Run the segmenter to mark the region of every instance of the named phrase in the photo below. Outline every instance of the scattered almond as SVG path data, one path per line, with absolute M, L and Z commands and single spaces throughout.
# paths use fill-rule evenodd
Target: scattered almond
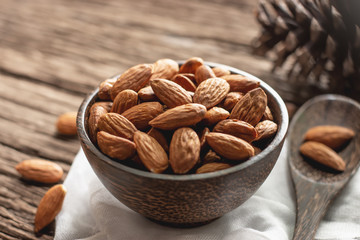
M 25 160 L 20 163 L 15 167 L 18 172 L 26 179 L 42 183 L 56 183 L 60 181 L 63 175 L 63 169 L 57 164 L 53 162 L 47 160 L 39 159 L 27 159 L 29 160 Z
M 56 126 L 58 133 L 65 135 L 76 135 L 77 133 L 77 129 L 76 122 L 77 112 L 68 112 L 59 116 L 57 120 Z
M 41 230 L 46 226 L 52 222 L 60 211 L 62 207 L 63 201 L 65 197 L 67 191 L 64 185 L 60 184 L 59 184 L 50 188 L 45 194 L 39 203 L 35 217 L 34 224 L 34 229 L 35 233 L 39 232 Z

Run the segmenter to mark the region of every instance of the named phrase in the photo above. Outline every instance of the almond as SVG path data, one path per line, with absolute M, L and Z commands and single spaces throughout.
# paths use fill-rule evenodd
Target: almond
M 221 77 L 226 75 L 230 75 L 231 73 L 230 71 L 222 67 L 216 67 L 212 68 L 212 69 L 216 77 Z
M 221 78 L 226 80 L 229 83 L 231 92 L 243 92 L 245 93 L 260 86 L 260 82 L 258 80 L 252 79 L 249 78 L 238 74 L 232 74 L 230 75 L 226 75 L 221 77 Z
M 129 109 L 122 113 L 122 115 L 135 125 L 136 128 L 140 130 L 146 129 L 149 125 L 149 121 L 150 121 L 160 114 L 163 113 L 163 106 L 158 102 L 144 102 Z
M 153 127 L 152 127 L 147 134 L 149 135 L 158 141 L 158 142 L 163 148 L 167 153 L 169 150 L 169 145 L 167 140 L 162 132 L 161 132 L 157 129 Z
M 194 130 L 185 126 L 184 128 L 180 128 L 175 131 L 172 138 L 170 145 L 169 154 L 169 161 L 174 173 L 181 174 L 187 173 L 188 171 L 192 169 L 199 160 L 200 154 L 200 141 L 198 136 Z
M 119 114 L 115 113 L 108 113 L 101 116 L 98 122 L 98 127 L 99 131 L 104 131 L 117 136 L 125 138 L 129 140 L 133 139 L 134 132 L 137 130 L 135 126 L 125 117 Z
M 117 94 L 117 95 L 114 100 L 113 103 L 112 107 L 111 112 L 113 112 L 121 114 L 128 109 L 129 109 L 134 106 L 137 105 L 138 99 L 138 95 L 135 91 L 128 89 L 126 89 Z
M 229 134 L 242 139 L 248 142 L 250 142 L 256 139 L 257 135 L 257 133 L 254 127 L 248 123 L 240 120 L 234 119 L 225 119 L 227 120 L 220 121 L 213 129 L 214 132 Z
M 182 76 L 186 77 L 191 80 L 195 85 L 196 83 L 195 74 L 189 73 L 181 73 Z
M 103 131 L 101 131 L 97 133 L 97 141 L 98 145 L 102 152 L 112 158 L 114 158 L 120 160 L 124 160 L 129 158 L 134 155 L 136 151 L 135 146 L 135 144 L 127 139 L 113 135 Z
M 214 162 L 212 163 L 208 163 L 203 165 L 199 168 L 196 171 L 197 174 L 213 172 L 226 169 L 231 167 L 233 166 L 227 163 L 222 163 Z
M 342 158 L 333 150 L 327 146 L 321 143 L 312 141 L 310 141 L 303 143 L 300 147 L 300 152 L 304 155 L 321 164 L 336 170 L 339 171 L 344 171 L 346 167 L 346 164 Z
M 50 188 L 45 194 L 39 203 L 35 217 L 34 224 L 34 229 L 35 233 L 39 232 L 41 230 L 46 226 L 52 222 L 60 211 L 62 207 L 63 201 L 67 192 L 65 186 L 61 184 L 59 184 Z
M 203 120 L 201 122 L 208 126 L 211 126 L 217 123 L 222 120 L 227 119 L 230 114 L 229 112 L 224 109 L 220 107 L 213 107 L 207 111 Z
M 209 66 L 205 65 L 202 65 L 198 67 L 195 73 L 195 78 L 198 86 L 201 82 L 202 82 L 210 78 L 215 78 L 216 76 L 213 71 Z
M 355 132 L 352 130 L 348 128 L 339 126 L 331 125 L 323 125 L 321 126 L 317 126 L 310 129 L 305 133 L 305 135 L 304 139 L 308 141 L 314 141 L 322 143 L 333 149 L 338 149 L 355 136 Z
M 194 103 L 199 103 L 203 105 L 208 109 L 218 104 L 225 98 L 228 93 L 230 89 L 230 87 L 228 83 L 224 80 L 220 78 L 211 78 L 202 82 L 197 88 L 194 94 L 194 95 L 193 99 Z
M 199 136 L 200 141 L 200 145 L 201 151 L 205 151 L 203 150 L 207 148 L 206 140 L 206 136 L 209 132 L 210 134 L 210 132 L 209 128 L 205 127 L 201 132 L 201 134 Z
M 117 94 L 122 91 L 128 89 L 129 89 L 133 90 L 137 92 L 148 83 L 152 74 L 152 65 L 150 64 L 140 64 L 135 66 L 134 66 L 127 70 L 122 74 L 120 76 L 114 84 L 110 91 L 111 99 L 114 100 Z
M 53 162 L 45 160 L 39 159 L 28 159 L 30 160 L 25 160 L 20 163 L 16 166 L 16 170 L 26 179 L 38 182 L 45 183 L 55 183 L 61 180 L 61 179 L 63 175 L 63 169 L 57 164 Z
M 239 92 L 229 92 L 225 98 L 223 104 L 224 109 L 231 111 L 236 104 L 244 95 L 243 93 Z
M 99 106 L 103 107 L 106 111 L 110 112 L 113 103 L 111 102 L 105 101 L 101 101 L 99 102 L 95 102 L 91 107 L 91 108 L 95 108 L 95 107 Z M 91 112 L 91 109 L 90 110 Z
M 110 93 L 111 89 L 116 81 L 118 79 L 116 78 L 109 78 L 111 79 L 107 79 L 100 83 L 99 88 L 98 95 L 99 99 L 104 100 L 110 100 L 111 98 Z
M 228 134 L 212 132 L 206 135 L 206 141 L 215 152 L 220 155 L 228 159 L 238 161 L 242 161 L 246 160 L 254 155 L 254 150 L 252 146 L 246 141 Z
M 149 122 L 150 125 L 157 128 L 165 130 L 172 130 L 180 127 L 184 127 L 193 125 L 201 121 L 204 117 L 206 113 L 206 109 L 203 105 L 191 103 L 183 105 L 170 109 L 159 115 Z
M 254 126 L 259 122 L 264 114 L 266 106 L 267 106 L 267 97 L 264 91 L 260 88 L 257 88 L 250 91 L 243 96 L 234 107 L 230 115 L 230 118 L 237 119 L 247 122 Z
M 57 120 L 56 126 L 58 133 L 65 135 L 76 135 L 77 133 L 77 129 L 76 122 L 77 112 L 68 112 L 59 116 Z
M 139 90 L 138 95 L 138 96 L 141 100 L 141 101 L 145 102 L 154 101 L 158 101 L 158 99 L 153 90 L 151 86 L 147 86 Z
M 192 80 L 188 78 L 185 74 L 176 74 L 173 79 L 171 80 L 178 84 L 186 90 L 188 91 L 195 92 L 196 88 L 196 87 Z
M 269 107 L 267 106 L 266 106 L 264 114 L 262 118 L 262 120 L 267 120 L 274 121 L 274 119 L 271 111 Z
M 193 57 L 185 61 L 185 63 L 180 67 L 179 72 L 180 73 L 188 73 L 195 74 L 196 71 L 198 67 L 199 67 L 204 64 L 203 59 L 202 59 L 198 57 Z
M 259 122 L 255 127 L 255 129 L 258 135 L 256 138 L 256 140 L 260 140 L 269 138 L 275 135 L 278 127 L 277 124 L 272 121 L 268 120 L 266 120 Z
M 179 70 L 179 66 L 178 63 L 171 59 L 160 59 L 154 63 L 153 66 L 153 73 L 151 77 L 151 79 L 162 78 L 166 79 L 170 79 L 175 75 L 177 74 Z
M 101 116 L 109 112 L 101 105 L 93 105 L 90 110 L 88 122 L 89 136 L 92 142 L 95 143 L 96 143 L 97 139 L 98 126 L 98 122 Z
M 162 102 L 170 108 L 171 108 L 192 102 L 192 98 L 184 88 L 183 88 L 178 84 L 169 80 L 163 79 L 154 79 L 152 80 L 151 80 L 150 84 L 155 94 L 160 100 Z
M 206 153 L 201 162 L 205 165 L 205 164 L 214 162 L 218 162 L 222 160 L 222 158 L 213 151 L 210 148 L 209 151 Z
M 166 153 L 160 144 L 152 137 L 145 133 L 138 131 L 136 131 L 134 135 L 134 141 L 136 145 L 137 153 L 140 159 L 146 168 L 150 171 L 156 173 L 160 173 L 166 170 L 168 166 L 169 160 L 168 162 L 168 157 Z

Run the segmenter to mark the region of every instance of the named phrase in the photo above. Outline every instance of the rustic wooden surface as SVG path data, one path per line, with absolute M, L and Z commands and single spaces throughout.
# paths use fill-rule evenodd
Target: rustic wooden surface
M 153 1 L 143 0 L 136 1 L 130 0 L 115 1 L 83 0 L 74 1 L 64 0 L 49 1 L 45 0 L 0 0 L 0 183 L 0 239 L 52 239 L 54 234 L 51 228 L 38 237 L 33 234 L 33 220 L 37 205 L 45 192 L 49 189 L 49 185 L 36 184 L 22 180 L 14 168 L 17 163 L 28 158 L 38 157 L 48 159 L 61 164 L 66 174 L 79 147 L 78 139 L 58 135 L 54 125 L 58 115 L 70 111 L 76 111 L 84 96 L 106 78 L 123 71 L 135 64 L 146 62 L 153 62 L 159 58 L 186 59 L 193 56 L 201 57 L 207 61 L 223 63 L 247 71 L 263 79 L 279 90 L 286 100 L 292 93 L 282 84 L 276 84 L 276 76 L 270 73 L 271 63 L 266 60 L 252 55 L 250 45 L 252 40 L 260 31 L 253 14 L 257 1 L 247 0 L 187 0 L 179 1 L 157 0 Z

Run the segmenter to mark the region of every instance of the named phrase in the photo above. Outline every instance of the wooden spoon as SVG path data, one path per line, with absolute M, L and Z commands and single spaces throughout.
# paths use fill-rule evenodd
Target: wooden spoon
M 360 164 L 360 104 L 344 96 L 334 95 L 329 94 L 316 97 L 305 103 L 297 112 L 294 116 L 289 129 L 289 139 L 288 143 L 289 153 L 289 166 L 296 194 L 297 208 L 296 222 L 293 239 L 296 240 L 309 240 L 314 238 L 316 231 L 321 220 L 333 199 L 355 173 Z M 299 153 L 299 148 L 303 141 L 303 136 L 308 129 L 318 125 L 337 125 L 346 127 L 355 131 L 355 136 L 339 153 L 347 164 L 347 166 L 344 172 L 336 172 L 329 169 L 322 170 L 321 166 L 310 161 L 306 161 L 303 156 Z

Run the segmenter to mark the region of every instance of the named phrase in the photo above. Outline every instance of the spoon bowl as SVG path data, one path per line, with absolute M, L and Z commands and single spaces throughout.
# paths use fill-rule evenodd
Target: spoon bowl
M 293 240 L 303 239 L 301 240 L 313 239 L 317 228 L 321 220 L 332 201 L 349 180 L 353 176 L 360 164 L 360 137 L 359 133 L 360 129 L 360 104 L 349 98 L 338 95 L 329 94 L 316 97 L 305 103 L 297 112 L 294 116 L 289 129 L 289 139 L 288 143 L 289 153 L 289 164 L 291 175 L 295 189 L 297 204 L 297 214 Z M 352 129 L 355 133 L 355 137 L 343 148 L 338 153 L 343 158 L 346 163 L 346 168 L 344 172 L 338 172 L 324 168 L 317 164 L 307 160 L 300 154 L 299 150 L 300 146 L 303 142 L 303 137 L 307 130 L 317 125 L 336 125 L 346 127 Z

